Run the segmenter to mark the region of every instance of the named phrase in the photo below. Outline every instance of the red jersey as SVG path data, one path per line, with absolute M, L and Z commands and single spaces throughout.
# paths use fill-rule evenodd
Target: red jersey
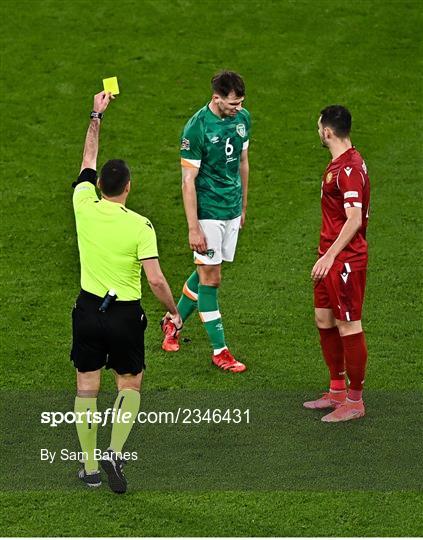
M 338 237 L 343 226 L 347 219 L 346 214 L 346 208 L 353 207 L 362 208 L 362 225 L 350 242 L 338 255 L 336 259 L 342 262 L 353 262 L 360 263 L 360 267 L 365 267 L 367 260 L 367 249 L 366 232 L 369 214 L 370 192 L 370 184 L 366 165 L 358 151 L 352 147 L 330 163 L 325 171 L 322 182 L 322 195 L 321 199 L 322 215 L 322 223 L 319 248 L 319 256 L 323 255 Z

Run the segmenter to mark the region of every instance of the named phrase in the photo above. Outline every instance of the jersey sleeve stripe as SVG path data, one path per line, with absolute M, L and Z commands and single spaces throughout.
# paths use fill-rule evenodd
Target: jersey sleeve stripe
M 362 208 L 362 203 L 358 202 L 353 202 L 353 206 L 358 208 Z
M 143 257 L 138 260 L 141 261 L 141 262 L 147 260 L 157 259 L 159 258 L 158 255 L 154 255 L 156 256 Z
M 249 140 L 243 142 L 242 150 L 244 150 L 248 149 L 249 145 Z
M 181 164 L 183 167 L 192 168 L 200 168 L 201 164 L 201 160 L 197 160 L 184 158 L 181 158 Z
M 344 208 L 350 208 L 351 206 L 351 204 L 349 203 L 344 203 Z

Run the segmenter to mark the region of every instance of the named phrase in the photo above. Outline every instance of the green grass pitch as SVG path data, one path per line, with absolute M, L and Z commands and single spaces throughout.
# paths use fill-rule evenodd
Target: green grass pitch
M 422 147 L 421 10 L 417 1 L 239 0 L 221 4 L 207 0 L 126 0 L 95 3 L 84 0 L 2 0 L 1 5 L 1 198 L 2 202 L 1 373 L 2 433 L 1 534 L 5 536 L 320 536 L 418 536 L 423 533 L 422 470 L 418 455 L 422 392 L 421 223 Z M 148 368 L 144 386 L 145 406 L 162 396 L 213 399 L 219 391 L 233 405 L 251 395 L 251 411 L 265 423 L 252 425 L 250 439 L 245 425 L 237 438 L 231 427 L 176 433 L 174 446 L 169 431 L 137 427 L 127 447 L 144 449 L 144 458 L 128 467 L 129 493 L 119 499 L 105 488 L 91 493 L 78 485 L 73 464 L 41 466 L 38 452 L 44 433 L 50 445 L 77 444 L 72 427 L 53 431 L 41 426 L 34 410 L 71 405 L 75 374 L 68 358 L 70 339 L 70 311 L 79 286 L 79 266 L 71 203 L 71 183 L 77 175 L 92 97 L 105 77 L 117 75 L 122 92 L 107 112 L 102 127 L 99 162 L 118 156 L 129 161 L 135 182 L 127 206 L 151 218 L 158 236 L 162 266 L 176 297 L 192 266 L 180 193 L 178 138 L 185 120 L 208 100 L 210 75 L 224 67 L 239 71 L 246 78 L 248 107 L 253 119 L 249 208 L 235 263 L 225 268 L 220 300 L 229 345 L 250 369 L 240 376 L 230 376 L 210 367 L 208 344 L 197 318 L 190 320 L 184 333 L 192 340 L 172 358 L 160 352 L 159 320 L 163 311 L 144 284 L 144 304 L 150 323 L 147 338 Z M 313 322 L 310 270 L 314 260 L 320 222 L 320 179 L 330 155 L 319 145 L 316 124 L 319 109 L 334 102 L 347 105 L 353 112 L 353 142 L 365 157 L 373 186 L 369 227 L 370 261 L 364 319 L 370 353 L 367 379 L 368 417 L 344 426 L 321 426 L 318 415 L 301 410 L 301 399 L 318 394 L 327 383 Z M 111 376 L 106 374 L 103 389 L 113 393 Z M 154 444 L 161 450 L 155 467 Z

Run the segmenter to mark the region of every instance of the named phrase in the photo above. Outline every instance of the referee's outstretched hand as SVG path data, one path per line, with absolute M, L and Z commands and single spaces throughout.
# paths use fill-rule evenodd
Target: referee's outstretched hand
M 183 326 L 183 323 L 181 318 L 179 312 L 177 312 L 173 314 L 169 312 L 167 312 L 164 317 L 163 320 L 167 319 L 172 321 L 175 326 L 177 331 L 181 330 Z
M 94 96 L 94 100 L 93 111 L 100 113 L 102 113 L 105 111 L 109 104 L 112 99 L 116 98 L 109 92 L 102 91 Z

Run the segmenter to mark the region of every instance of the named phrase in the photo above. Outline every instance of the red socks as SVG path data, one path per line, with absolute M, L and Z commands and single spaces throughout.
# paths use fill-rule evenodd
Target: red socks
M 337 327 L 326 329 L 319 328 L 320 340 L 323 356 L 330 372 L 331 383 L 330 384 L 330 389 L 334 391 L 341 391 L 346 389 L 345 378 L 344 349 L 342 340 Z
M 350 381 L 350 388 L 348 394 L 348 398 L 354 401 L 357 401 L 361 399 L 367 361 L 367 348 L 364 333 L 360 331 L 360 333 L 349 335 L 342 337 L 343 347 L 344 351 L 347 374 Z
M 339 392 L 346 389 L 345 378 L 345 366 L 350 385 L 348 393 L 348 398 L 353 401 L 358 401 L 362 399 L 362 391 L 365 377 L 365 373 L 367 361 L 367 348 L 365 338 L 363 332 L 345 336 L 341 338 L 337 327 L 326 329 L 319 328 L 321 346 L 324 358 L 330 372 L 330 390 Z

